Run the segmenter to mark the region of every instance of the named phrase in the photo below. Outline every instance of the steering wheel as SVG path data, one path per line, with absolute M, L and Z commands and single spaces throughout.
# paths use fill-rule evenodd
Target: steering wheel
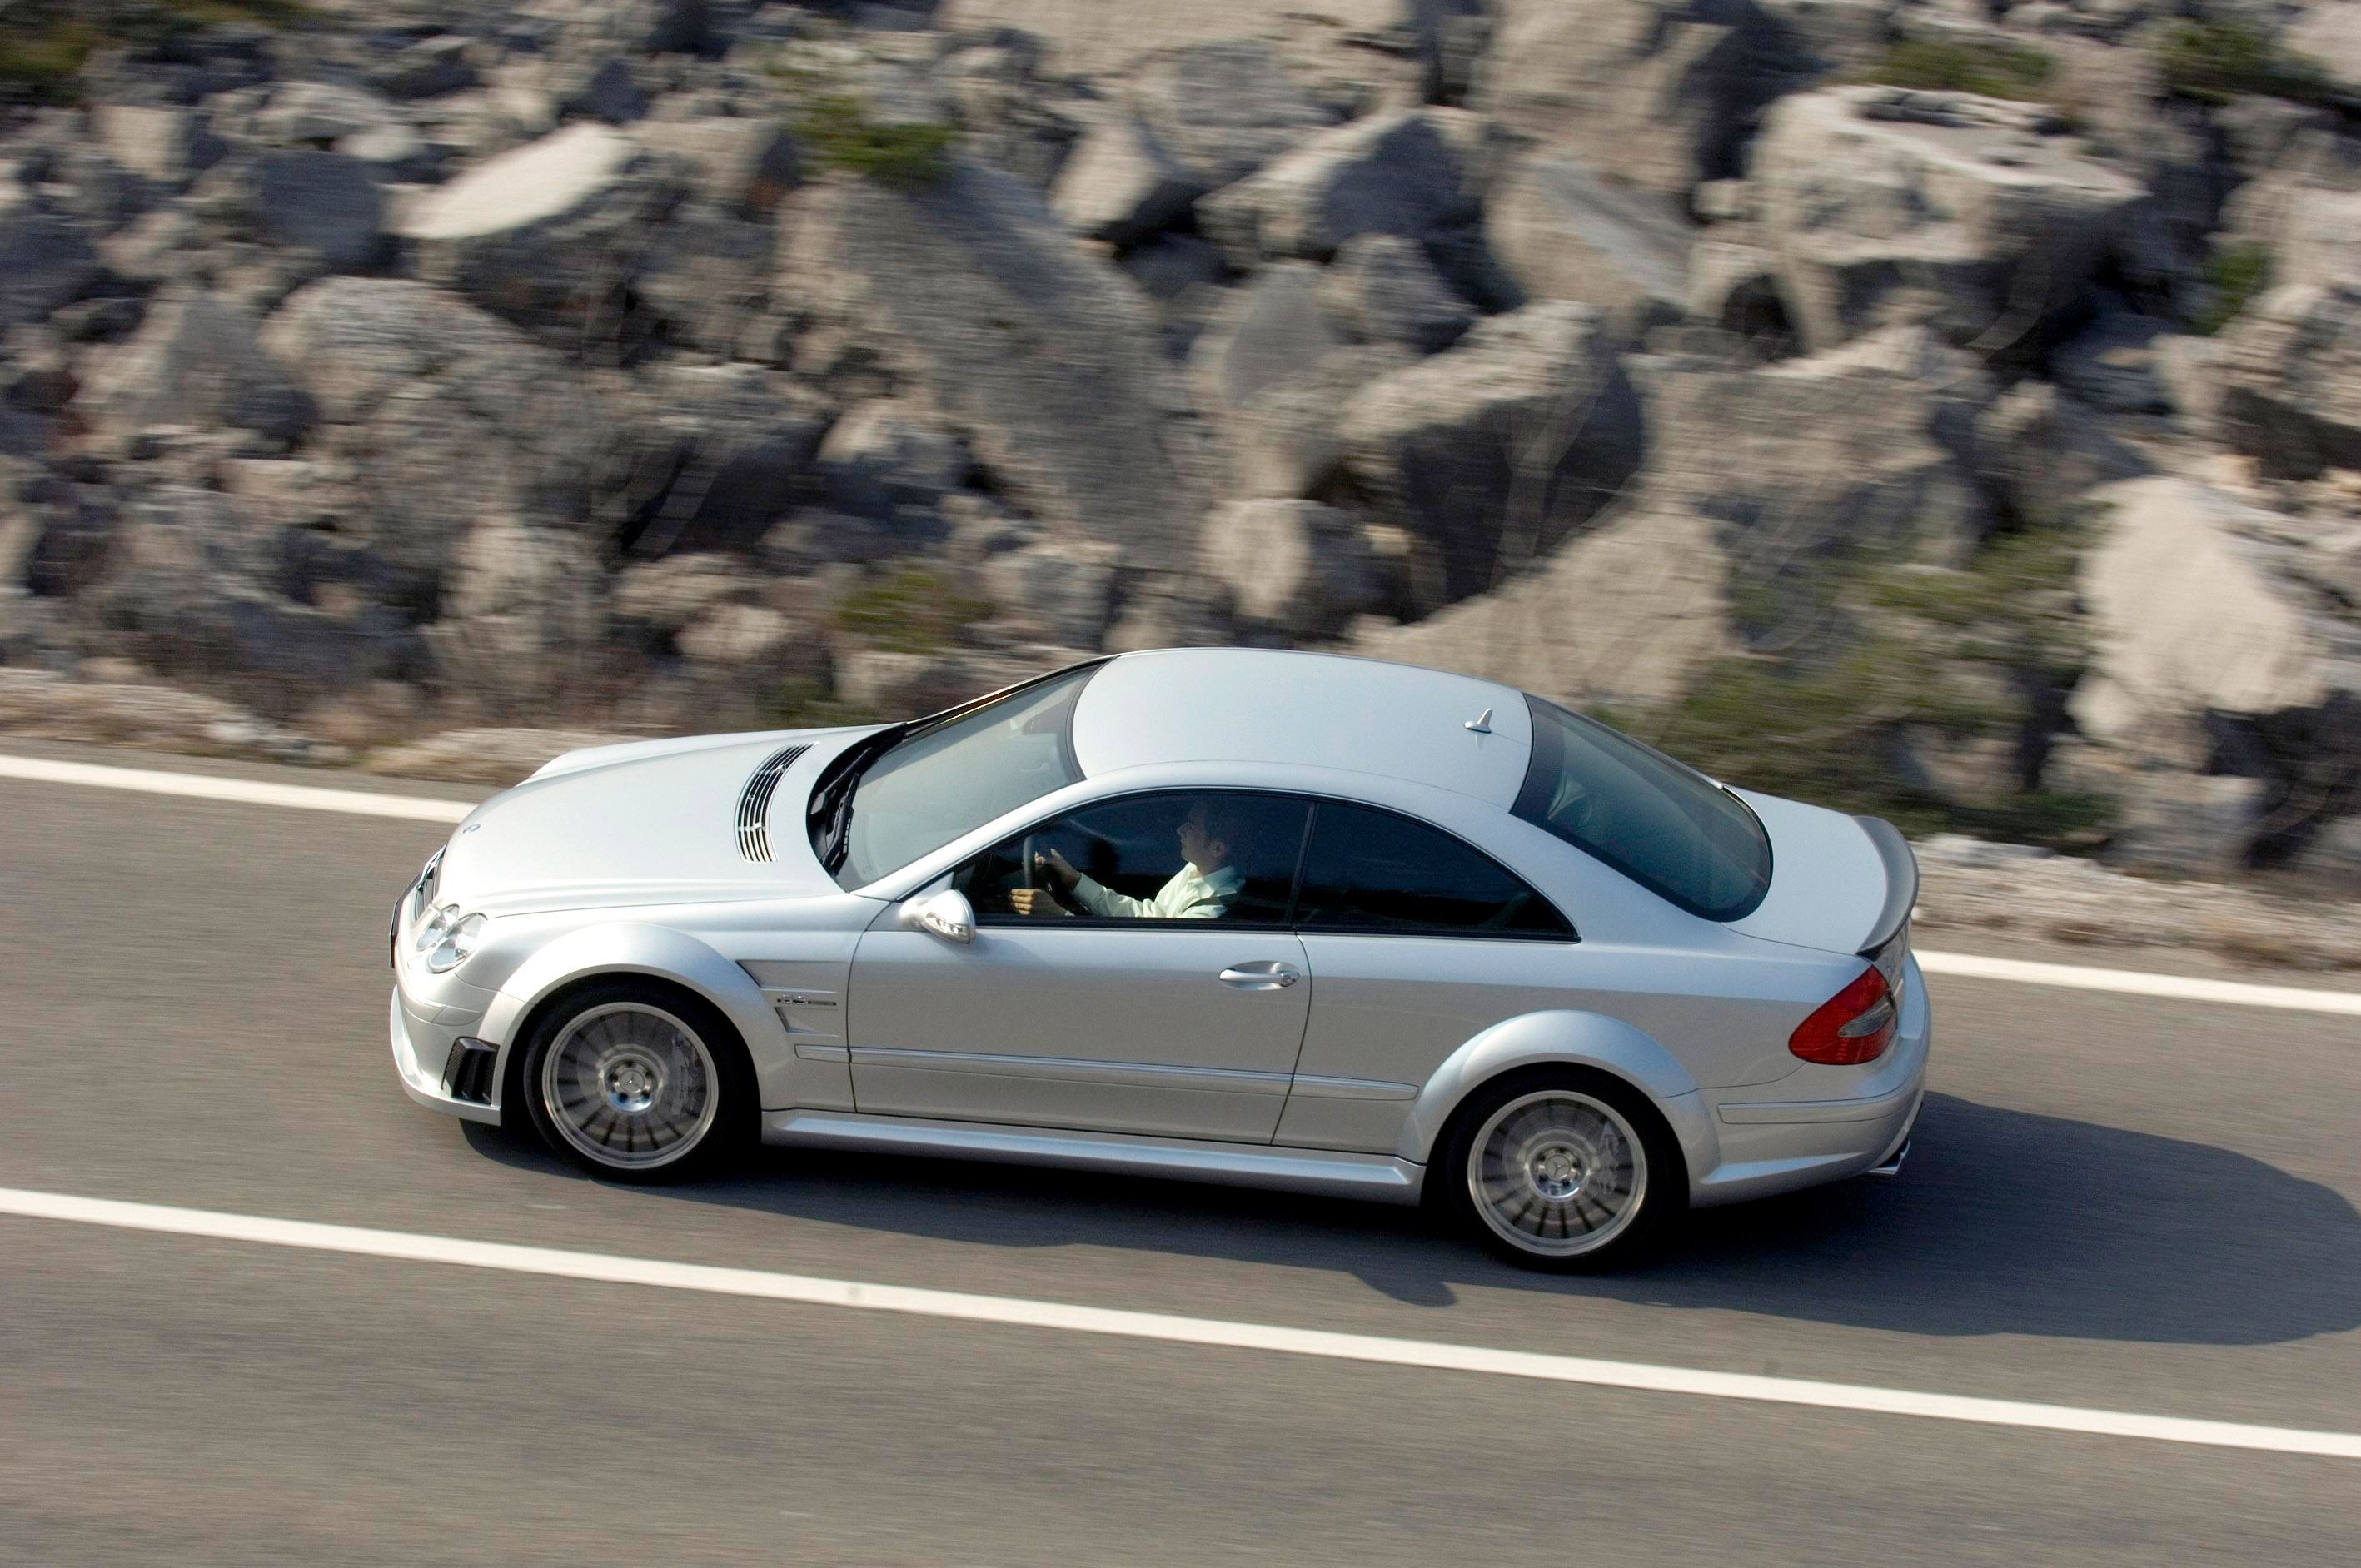
M 1028 833 L 1022 838 L 1020 852 L 1020 872 L 1022 879 L 1022 886 L 1027 889 L 1034 889 L 1038 886 L 1034 867 L 1036 850 L 1036 835 Z

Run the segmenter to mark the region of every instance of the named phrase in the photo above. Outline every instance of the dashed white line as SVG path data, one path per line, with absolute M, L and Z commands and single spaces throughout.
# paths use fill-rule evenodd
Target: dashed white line
M 198 774 L 0 755 L 0 778 L 137 791 L 211 800 L 440 823 L 456 823 L 474 808 L 468 803 Z M 1918 949 L 1916 956 L 1927 974 L 2178 1000 L 2361 1017 L 2361 993 L 2290 987 Z
M 1679 1395 L 2125 1439 L 2361 1460 L 2361 1434 L 2274 1427 L 1585 1358 L 714 1266 L 115 1201 L 26 1190 L 0 1189 L 0 1214 L 395 1260 L 1036 1329 Z

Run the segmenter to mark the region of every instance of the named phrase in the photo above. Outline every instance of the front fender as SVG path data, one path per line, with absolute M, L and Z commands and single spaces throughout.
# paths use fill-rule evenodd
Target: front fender
M 1551 1063 L 1580 1066 L 1610 1073 L 1648 1095 L 1671 1125 L 1693 1172 L 1714 1168 L 1718 1146 L 1710 1119 L 1697 1099 L 1698 1087 L 1671 1051 L 1628 1022 L 1570 1009 L 1525 1014 L 1492 1025 L 1466 1042 L 1436 1069 L 1417 1095 L 1396 1150 L 1397 1157 L 1422 1164 L 1430 1162 L 1451 1116 L 1472 1091 L 1505 1072 Z
M 795 1058 L 782 1027 L 758 987 L 743 970 L 705 943 L 671 927 L 620 921 L 587 927 L 551 941 L 519 966 L 499 990 L 479 1027 L 480 1036 L 500 1046 L 499 1081 L 505 1083 L 508 1056 L 525 1020 L 542 1001 L 574 981 L 610 974 L 642 974 L 682 984 L 718 1008 L 733 1025 L 749 1049 L 765 1104 L 770 1104 L 777 1078 L 790 1070 Z

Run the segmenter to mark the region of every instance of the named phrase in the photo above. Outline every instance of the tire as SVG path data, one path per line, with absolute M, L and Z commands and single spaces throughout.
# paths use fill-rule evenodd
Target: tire
M 1667 1125 L 1642 1094 L 1607 1074 L 1571 1066 L 1511 1072 L 1479 1088 L 1455 1113 L 1429 1176 L 1428 1199 L 1448 1224 L 1520 1266 L 1554 1272 L 1600 1271 L 1627 1265 L 1658 1244 L 1686 1208 L 1686 1166 Z
M 516 1085 L 535 1129 L 553 1150 L 595 1176 L 630 1183 L 673 1182 L 714 1174 L 753 1143 L 757 1107 L 752 1070 L 741 1037 L 717 1008 L 680 988 L 620 977 L 579 986 L 544 1011 L 527 1036 Z

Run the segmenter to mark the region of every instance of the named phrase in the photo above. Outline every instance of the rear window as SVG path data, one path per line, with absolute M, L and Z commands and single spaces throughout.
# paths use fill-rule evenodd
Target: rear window
M 1694 771 L 1611 729 L 1530 696 L 1533 753 L 1513 813 L 1605 862 L 1690 914 L 1722 922 L 1741 919 L 1760 906 L 1773 875 L 1770 842 L 1758 819 L 1741 799 Z

